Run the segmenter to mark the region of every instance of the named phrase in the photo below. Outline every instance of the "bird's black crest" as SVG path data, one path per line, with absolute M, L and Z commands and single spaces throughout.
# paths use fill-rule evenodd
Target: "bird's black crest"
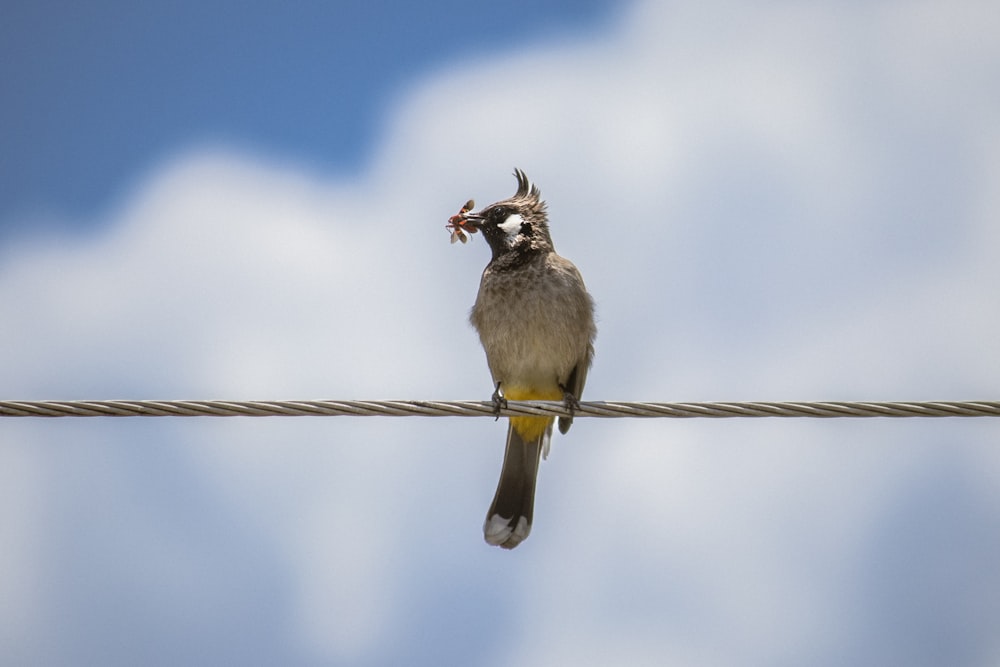
M 532 183 L 521 169 L 515 167 L 514 174 L 518 183 L 518 189 L 513 198 L 521 198 L 538 200 L 541 194 L 539 189 Z

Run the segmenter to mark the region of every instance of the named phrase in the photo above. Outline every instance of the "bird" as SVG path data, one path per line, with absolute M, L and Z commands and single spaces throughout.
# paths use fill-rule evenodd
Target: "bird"
M 478 293 L 469 319 L 479 336 L 493 381 L 493 400 L 498 416 L 506 400 L 563 400 L 570 415 L 559 417 L 559 429 L 564 435 L 570 427 L 593 359 L 596 333 L 594 300 L 588 292 L 580 272 L 572 262 L 556 253 L 549 229 L 547 208 L 540 191 L 518 167 L 514 170 L 518 189 L 512 197 L 489 205 L 478 211 L 464 210 L 460 213 L 462 228 L 482 232 L 493 254 L 482 274 Z M 510 417 L 503 463 L 498 485 L 483 526 L 485 542 L 511 550 L 530 535 L 536 482 L 540 458 L 547 455 L 555 417 L 519 417 Z

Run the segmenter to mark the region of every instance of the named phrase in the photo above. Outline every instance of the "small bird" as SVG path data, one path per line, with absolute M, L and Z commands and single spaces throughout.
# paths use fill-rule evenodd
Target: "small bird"
M 571 413 L 578 405 L 594 353 L 593 343 L 596 333 L 593 301 L 575 264 L 555 253 L 549 229 L 545 202 L 540 199 L 540 192 L 520 169 L 514 171 L 519 188 L 511 198 L 489 205 L 477 212 L 461 211 L 462 225 L 482 232 L 493 254 L 483 273 L 477 298 L 469 316 L 484 348 L 494 385 L 493 399 L 499 412 L 505 400 L 563 400 Z M 511 550 L 530 535 L 535 488 L 540 456 L 547 455 L 554 417 L 510 417 L 504 459 L 497 490 L 484 522 L 484 539 L 490 544 Z M 573 421 L 572 416 L 559 418 L 559 430 L 565 435 Z

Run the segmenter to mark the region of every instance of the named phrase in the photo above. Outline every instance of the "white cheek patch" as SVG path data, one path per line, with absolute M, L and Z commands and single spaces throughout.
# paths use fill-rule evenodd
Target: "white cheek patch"
M 513 214 L 508 216 L 504 222 L 498 225 L 499 229 L 505 232 L 508 245 L 512 245 L 521 232 L 523 221 L 521 214 Z

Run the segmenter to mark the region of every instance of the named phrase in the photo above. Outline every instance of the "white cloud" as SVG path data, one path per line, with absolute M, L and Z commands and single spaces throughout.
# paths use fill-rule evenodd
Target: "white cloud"
M 462 247 L 449 246 L 443 222 L 471 195 L 482 204 L 512 192 L 512 166 L 524 167 L 549 199 L 556 245 L 579 265 L 599 302 L 601 334 L 588 399 L 990 399 L 1000 376 L 996 207 L 1000 183 L 1000 139 L 993 86 L 1000 63 L 995 9 L 972 1 L 952 4 L 639 5 L 600 41 L 569 42 L 443 72 L 409 91 L 365 178 L 349 185 L 222 150 L 195 150 L 161 166 L 94 238 L 26 241 L 0 255 L 0 389 L 15 398 L 464 398 L 489 395 L 486 366 L 465 318 L 488 254 L 480 239 Z M 0 579 L 5 655 L 135 656 L 143 644 L 188 637 L 199 624 L 214 634 L 182 656 L 232 656 L 217 637 L 230 636 L 253 655 L 297 661 L 511 664 L 696 662 L 700 664 L 850 664 L 869 656 L 986 664 L 1000 652 L 984 621 L 997 621 L 995 559 L 1000 552 L 995 425 L 988 421 L 884 422 L 579 422 L 542 469 L 534 535 L 513 554 L 486 548 L 478 532 L 498 469 L 503 425 L 481 420 L 271 420 L 0 423 L 3 552 Z M 921 632 L 937 611 L 962 620 L 933 637 Z M 124 625 L 138 637 L 118 651 L 103 646 Z M 53 624 L 63 628 L 63 644 L 42 650 Z M 927 611 L 898 618 L 909 603 L 907 592 Z

